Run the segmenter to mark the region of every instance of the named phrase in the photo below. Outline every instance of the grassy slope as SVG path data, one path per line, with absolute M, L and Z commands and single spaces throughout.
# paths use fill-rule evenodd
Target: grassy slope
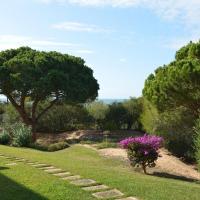
M 70 171 L 75 174 L 79 174 L 87 178 L 92 178 L 101 183 L 107 184 L 109 186 L 118 189 L 127 195 L 136 196 L 144 200 L 170 200 L 174 199 L 179 200 L 200 200 L 200 184 L 184 182 L 184 181 L 162 178 L 147 176 L 133 172 L 129 167 L 124 165 L 120 161 L 104 158 L 98 155 L 98 153 L 93 150 L 78 146 L 74 146 L 68 149 L 61 151 L 52 153 L 44 152 L 28 149 L 22 149 L 4 146 L 0 146 L 0 153 L 4 153 L 8 155 L 14 155 L 19 157 L 28 158 L 34 161 L 38 161 L 43 162 L 57 166 Z M 57 199 L 62 200 L 69 199 L 74 200 L 78 199 L 87 200 L 93 199 L 90 194 L 91 193 L 81 191 L 78 187 L 72 186 L 54 177 L 36 169 L 21 164 L 17 166 L 10 167 L 11 169 L 0 170 L 1 175 L 6 175 L 4 176 L 0 176 L 0 194 L 5 196 L 13 191 L 11 186 L 5 188 L 4 180 L 7 177 L 11 179 L 19 184 L 23 185 L 44 197 L 35 197 L 33 192 L 33 198 L 28 199 L 32 199 L 44 200 L 48 199 L 57 200 Z M 13 199 L 22 200 L 22 192 L 16 191 L 17 195 Z M 13 198 L 3 198 L 11 200 Z

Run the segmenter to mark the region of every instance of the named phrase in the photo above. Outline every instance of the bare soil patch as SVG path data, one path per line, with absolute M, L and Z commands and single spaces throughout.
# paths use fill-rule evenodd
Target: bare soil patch
M 163 148 L 160 152 L 161 157 L 157 160 L 157 164 L 155 168 L 148 169 L 148 172 L 153 175 L 157 176 L 170 178 L 179 179 L 190 181 L 200 180 L 200 173 L 196 170 L 195 165 L 189 165 L 183 162 L 178 158 L 170 154 L 167 150 Z M 70 131 L 58 134 L 50 134 L 38 133 L 38 142 L 45 144 L 50 144 L 58 142 L 65 141 L 73 143 L 79 143 L 82 141 L 90 141 L 94 144 L 96 142 L 100 142 L 104 141 L 105 137 L 102 131 L 90 130 L 79 130 L 77 131 Z M 85 145 L 83 146 L 94 149 L 100 153 L 100 155 L 117 159 L 120 159 L 128 163 L 128 160 L 126 150 L 119 148 L 107 148 L 99 150 L 95 149 L 95 145 Z M 117 142 L 116 143 L 125 138 L 135 136 L 143 134 L 136 131 L 114 131 L 109 133 L 107 137 L 113 142 Z
M 148 170 L 150 173 L 158 176 L 171 178 L 180 179 L 191 181 L 196 180 L 200 180 L 200 173 L 196 170 L 194 165 L 189 165 L 181 161 L 181 160 L 174 156 L 170 154 L 165 148 L 161 149 L 159 153 L 161 157 L 158 158 L 156 167 Z M 106 148 L 108 149 L 104 149 L 98 150 L 101 155 L 118 159 L 121 159 L 127 162 L 128 162 L 128 160 L 126 150 L 118 148 Z

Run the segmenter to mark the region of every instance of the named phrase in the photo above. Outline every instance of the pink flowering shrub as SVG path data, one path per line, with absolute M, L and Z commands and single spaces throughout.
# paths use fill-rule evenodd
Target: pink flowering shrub
M 130 161 L 132 166 L 141 166 L 145 174 L 146 174 L 146 167 L 155 167 L 155 162 L 158 158 L 158 149 L 162 147 L 163 142 L 163 138 L 156 136 L 149 135 L 145 134 L 144 136 L 139 137 L 135 137 L 127 138 L 125 139 L 120 142 L 120 146 L 125 149 L 127 149 L 128 157 Z

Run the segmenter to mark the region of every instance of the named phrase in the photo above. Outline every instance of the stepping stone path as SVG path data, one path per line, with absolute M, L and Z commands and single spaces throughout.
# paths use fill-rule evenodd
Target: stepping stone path
M 106 191 L 94 193 L 92 195 L 97 198 L 100 199 L 106 199 L 111 198 L 122 197 L 124 194 L 119 191 L 120 190 L 114 189 L 112 190 Z
M 32 166 L 37 168 L 44 167 L 48 167 L 50 165 L 44 164 L 33 164 Z
M 139 200 L 137 198 L 133 197 L 126 197 L 128 198 L 118 199 L 119 200 Z
M 70 183 L 75 185 L 78 186 L 89 186 L 97 183 L 95 182 L 97 181 L 95 181 L 91 179 L 79 179 L 77 180 L 71 181 Z
M 38 168 L 42 170 L 55 169 L 55 167 L 54 166 L 50 166 L 48 167 L 40 167 Z
M 57 168 L 52 168 L 54 169 L 50 169 L 44 170 L 45 172 L 50 173 L 62 172 L 64 170 Z
M 10 163 L 6 164 L 6 166 L 14 166 L 18 164 L 16 163 Z
M 63 172 L 54 174 L 52 174 L 59 177 L 63 177 L 71 175 L 70 172 Z
M 67 180 L 71 181 L 76 180 L 81 178 L 81 176 L 77 175 L 73 175 L 75 176 L 70 176 L 62 178 L 62 180 Z
M 95 180 L 89 179 L 84 179 L 79 175 L 73 175 L 69 172 L 67 172 L 61 169 L 44 163 L 34 162 L 27 160 L 23 158 L 12 157 L 1 154 L 0 153 L 0 157 L 4 158 L 18 162 L 23 162 L 29 165 L 38 169 L 43 170 L 48 173 L 58 177 L 62 180 L 70 181 L 71 184 L 81 187 L 84 190 L 89 192 L 93 192 L 95 193 L 91 194 L 98 199 L 106 199 L 125 200 L 139 200 L 138 198 L 134 197 L 124 197 L 123 193 L 116 189 L 111 189 L 107 186 L 102 184 L 98 184 Z M 17 163 L 14 162 L 12 163 L 5 164 L 8 166 L 17 165 Z M 99 191 L 98 192 L 94 192 L 95 191 Z
M 82 189 L 86 191 L 91 191 L 104 190 L 110 188 L 108 186 L 104 185 L 94 185 L 96 186 L 83 187 Z

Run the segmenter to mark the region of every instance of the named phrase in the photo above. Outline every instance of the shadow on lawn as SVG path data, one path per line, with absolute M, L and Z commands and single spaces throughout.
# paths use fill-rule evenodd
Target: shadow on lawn
M 167 178 L 179 180 L 190 182 L 194 182 L 195 183 L 200 184 L 200 181 L 197 179 L 190 178 L 183 176 L 176 175 L 168 173 L 162 172 L 153 172 L 155 173 L 151 174 L 151 176 L 155 176 L 165 178 Z
M 10 169 L 8 167 L 4 167 L 0 166 L 0 170 Z
M 33 200 L 48 200 L 48 199 L 33 191 L 18 183 L 9 178 L 4 175 L 0 173 L 0 199 L 5 200 L 28 200 L 26 199 Z M 0 166 L 0 170 L 3 170 L 8 169 L 10 168 Z

